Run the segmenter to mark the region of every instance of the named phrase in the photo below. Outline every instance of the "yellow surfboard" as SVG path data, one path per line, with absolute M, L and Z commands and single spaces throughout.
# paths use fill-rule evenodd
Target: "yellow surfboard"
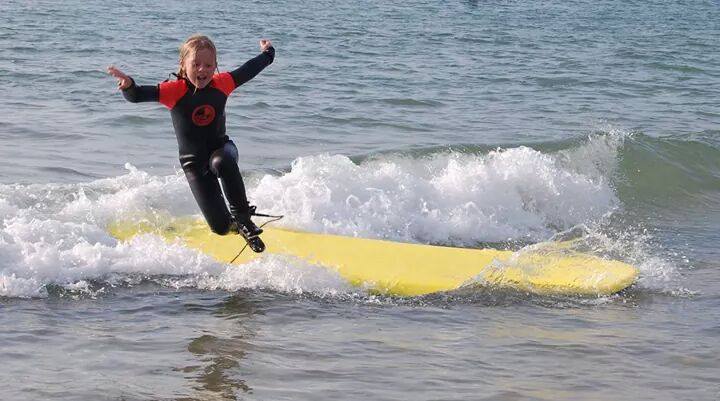
M 515 252 L 491 249 L 471 249 L 406 243 L 295 231 L 286 228 L 266 228 L 261 236 L 267 247 L 265 253 L 257 254 L 246 248 L 233 263 L 241 265 L 266 254 L 282 254 L 300 258 L 310 263 L 332 269 L 352 284 L 366 288 L 376 293 L 404 296 L 414 296 L 456 289 L 469 284 L 480 284 L 498 287 L 507 287 L 539 294 L 597 296 L 615 293 L 631 285 L 638 278 L 638 269 L 628 264 L 572 251 L 562 246 L 549 246 Z M 110 225 L 109 232 L 120 240 L 127 240 L 139 234 L 153 233 L 170 242 L 181 240 L 188 246 L 211 256 L 219 261 L 229 263 L 244 245 L 244 240 L 237 235 L 220 236 L 212 233 L 203 221 L 188 218 L 172 219 L 162 226 L 147 222 L 118 222 Z

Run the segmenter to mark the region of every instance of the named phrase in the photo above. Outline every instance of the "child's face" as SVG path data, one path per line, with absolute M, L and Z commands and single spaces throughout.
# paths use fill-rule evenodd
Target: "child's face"
M 216 68 L 215 53 L 210 49 L 201 49 L 188 57 L 184 61 L 184 68 L 188 80 L 199 89 L 204 88 L 211 80 Z

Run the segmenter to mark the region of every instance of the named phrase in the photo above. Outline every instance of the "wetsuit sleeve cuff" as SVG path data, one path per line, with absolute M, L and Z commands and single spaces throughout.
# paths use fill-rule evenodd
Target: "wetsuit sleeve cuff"
M 122 89 L 123 93 L 124 93 L 132 89 L 137 85 L 132 77 L 127 77 L 131 80 L 131 84 L 127 87 L 128 88 Z
M 128 101 L 134 103 L 138 102 L 137 90 L 137 86 L 132 78 L 130 78 L 131 82 L 131 84 L 126 88 L 121 90 L 124 98 Z
M 265 54 L 270 57 L 270 62 L 271 64 L 274 59 L 275 55 L 275 48 L 271 46 L 263 52 Z

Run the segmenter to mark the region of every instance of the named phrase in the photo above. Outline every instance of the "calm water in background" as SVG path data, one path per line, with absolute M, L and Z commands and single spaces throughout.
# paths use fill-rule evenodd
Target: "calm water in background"
M 720 234 L 720 55 L 720 2 L 672 2 L 419 2 L 411 5 L 370 2 L 180 3 L 139 2 L 131 7 L 99 2 L 5 2 L 0 5 L 0 158 L 0 399 L 117 400 L 334 400 L 338 399 L 429 400 L 720 399 Z M 149 236 L 123 245 L 105 233 L 108 223 L 127 216 L 196 214 L 197 210 L 180 170 L 168 111 L 155 104 L 126 104 L 103 69 L 113 63 L 145 85 L 160 82 L 176 69 L 178 45 L 194 31 L 211 35 L 219 49 L 220 69 L 230 69 L 257 54 L 259 38 L 272 38 L 278 52 L 275 64 L 235 93 L 228 104 L 228 131 L 238 146 L 251 200 L 267 211 L 288 214 L 283 225 L 304 230 L 458 246 L 518 246 L 555 238 L 579 238 L 588 251 L 636 264 L 642 273 L 638 284 L 620 295 L 596 299 L 542 297 L 481 286 L 411 300 L 371 296 L 321 268 L 272 257 L 238 269 Z

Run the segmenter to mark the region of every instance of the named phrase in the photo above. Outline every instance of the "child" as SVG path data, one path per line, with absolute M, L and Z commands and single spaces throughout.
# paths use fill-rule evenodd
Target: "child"
M 179 147 L 179 158 L 194 197 L 212 231 L 220 235 L 225 235 L 231 231 L 243 235 L 253 250 L 261 253 L 264 249 L 264 245 L 258 236 L 263 231 L 251 221 L 252 210 L 248 203 L 242 178 L 237 164 L 239 151 L 226 134 L 225 119 L 225 106 L 227 98 L 234 89 L 253 78 L 273 61 L 275 51 L 269 40 L 260 40 L 260 48 L 262 53 L 233 71 L 220 73 L 217 69 L 217 52 L 213 43 L 207 36 L 193 35 L 180 48 L 179 67 L 176 80 L 163 82 L 155 86 L 137 86 L 134 80 L 113 66 L 108 67 L 108 73 L 118 79 L 118 85 L 126 100 L 134 103 L 139 102 L 157 101 L 167 107 L 170 111 Z M 218 181 L 218 177 L 230 207 L 228 212 Z

